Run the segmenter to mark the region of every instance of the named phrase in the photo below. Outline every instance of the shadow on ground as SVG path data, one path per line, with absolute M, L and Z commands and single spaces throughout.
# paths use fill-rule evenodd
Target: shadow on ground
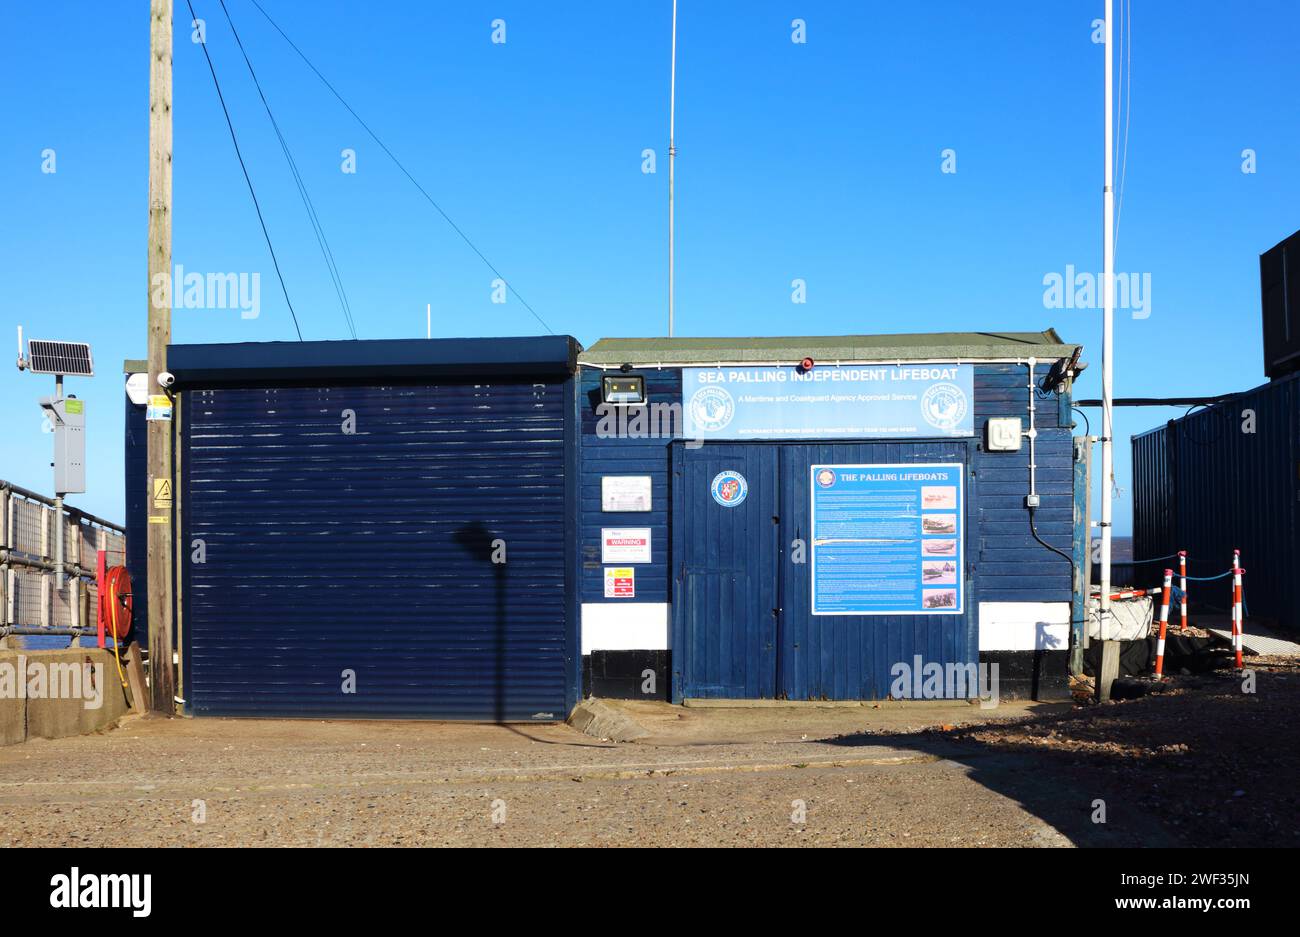
M 825 740 L 829 744 L 848 748 L 883 745 L 934 755 L 965 766 L 973 780 L 1012 799 L 1081 846 L 1300 846 L 1300 795 L 1294 780 L 1300 775 L 1300 759 L 1291 737 L 1300 706 L 1300 672 L 1295 661 L 1256 659 L 1252 692 L 1246 692 L 1246 677 L 1224 672 L 1174 678 L 1163 693 L 1103 706 L 1089 704 L 1065 713 L 1032 714 L 1012 721 L 930 729 L 905 733 L 858 733 Z

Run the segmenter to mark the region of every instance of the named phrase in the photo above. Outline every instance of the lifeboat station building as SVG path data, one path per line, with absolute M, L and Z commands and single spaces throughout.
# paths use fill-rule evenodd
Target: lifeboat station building
M 195 715 L 562 720 L 583 695 L 669 699 L 867 700 L 928 695 L 927 674 L 998 663 L 1001 695 L 1065 695 L 1068 652 L 1077 643 L 1074 575 L 1086 554 L 1082 479 L 1072 440 L 1071 386 L 1081 349 L 1048 332 L 767 338 L 604 339 L 586 350 L 570 337 L 171 345 L 172 407 L 146 407 L 138 377 L 128 381 L 126 466 L 129 543 L 143 544 L 148 523 L 171 523 L 177 540 L 175 638 L 184 711 Z M 159 503 L 144 475 L 145 424 L 149 416 L 172 423 L 176 499 Z M 134 582 L 145 581 L 143 552 L 131 551 Z M 942 694 L 975 697 L 970 685 Z M 139 610 L 135 638 L 148 640 Z

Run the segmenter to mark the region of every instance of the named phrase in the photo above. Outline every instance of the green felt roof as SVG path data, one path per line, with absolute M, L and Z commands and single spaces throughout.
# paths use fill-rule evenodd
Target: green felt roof
M 579 354 L 580 363 L 603 366 L 666 364 L 708 364 L 713 362 L 796 363 L 807 355 L 819 362 L 912 360 L 963 361 L 1033 357 L 1050 361 L 1072 356 L 1078 345 L 1064 343 L 1053 328 L 1042 332 L 979 332 L 797 337 L 761 337 L 605 338 Z

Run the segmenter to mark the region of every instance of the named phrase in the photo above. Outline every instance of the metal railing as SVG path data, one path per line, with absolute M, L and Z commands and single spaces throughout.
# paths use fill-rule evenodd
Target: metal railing
M 96 591 L 97 551 L 106 550 L 108 565 L 124 565 L 126 543 L 124 527 L 66 505 L 59 512 L 55 500 L 0 479 L 0 636 L 13 627 L 50 629 L 52 635 L 68 629 L 95 628 L 98 595 Z

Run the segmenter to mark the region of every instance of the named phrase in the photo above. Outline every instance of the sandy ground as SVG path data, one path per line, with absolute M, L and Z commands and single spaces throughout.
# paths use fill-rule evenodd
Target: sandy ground
M 1275 845 L 1300 845 L 1294 789 L 1296 757 L 1280 712 L 1297 703 L 1300 683 L 1293 668 L 1281 667 L 1260 676 L 1261 691 L 1243 703 L 1224 679 L 1106 708 L 1009 704 L 990 711 L 959 704 L 890 704 L 882 707 L 697 710 L 645 703 L 624 704 L 652 735 L 622 746 L 587 737 L 566 726 L 138 718 L 97 735 L 0 748 L 0 845 L 432 845 L 791 846 L 795 845 L 958 846 L 1161 845 L 1232 840 L 1232 828 Z M 1249 812 L 1265 814 L 1270 822 L 1237 823 Z M 1094 822 L 1103 800 L 1106 823 Z M 1209 718 L 1223 709 L 1222 725 Z

